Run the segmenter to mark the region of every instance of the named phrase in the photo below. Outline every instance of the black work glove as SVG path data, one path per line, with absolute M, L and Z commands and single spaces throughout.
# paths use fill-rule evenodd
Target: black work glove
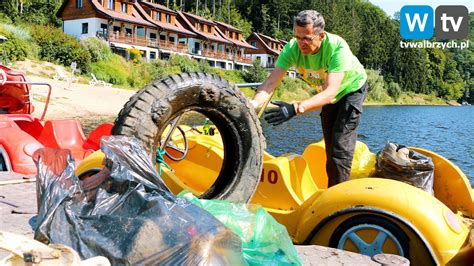
M 296 115 L 296 112 L 294 107 L 293 104 L 288 103 L 281 101 L 272 101 L 272 105 L 273 104 L 278 106 L 278 108 L 273 108 L 266 111 L 265 112 L 264 119 L 269 123 L 274 126 L 276 126 L 290 119 Z

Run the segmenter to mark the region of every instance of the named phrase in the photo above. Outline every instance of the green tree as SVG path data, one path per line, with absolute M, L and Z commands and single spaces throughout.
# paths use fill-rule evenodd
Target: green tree
M 40 48 L 39 55 L 40 58 L 47 61 L 60 63 L 66 66 L 70 66 L 72 62 L 76 62 L 78 68 L 85 72 L 88 72 L 91 61 L 91 56 L 87 49 L 82 46 L 77 39 L 62 32 L 61 29 L 47 26 L 34 26 L 32 29 L 33 36 L 32 36 Z
M 388 93 L 394 100 L 396 102 L 398 101 L 402 93 L 402 91 L 398 83 L 392 82 L 391 81 L 388 85 L 387 91 Z
M 251 83 L 256 82 L 260 82 L 264 81 L 267 77 L 268 73 L 265 69 L 261 64 L 260 60 L 255 60 L 252 65 L 252 66 L 248 68 L 248 70 L 244 72 L 244 78 L 247 82 Z
M 457 100 L 463 96 L 464 90 L 464 85 L 463 81 L 459 72 L 456 68 L 456 63 L 449 54 L 446 61 L 446 67 L 442 77 L 443 79 L 440 88 L 438 92 L 438 96 L 442 97 L 448 100 Z

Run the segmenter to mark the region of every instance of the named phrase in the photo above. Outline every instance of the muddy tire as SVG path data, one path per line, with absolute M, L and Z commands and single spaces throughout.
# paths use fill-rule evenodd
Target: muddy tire
M 200 197 L 207 199 L 223 199 L 235 202 L 248 202 L 254 193 L 257 186 L 262 168 L 263 152 L 265 148 L 265 142 L 259 120 L 243 94 L 233 85 L 215 75 L 200 73 L 184 73 L 157 80 L 141 90 L 126 103 L 116 119 L 112 134 L 132 136 L 136 137 L 142 144 L 151 158 L 154 158 L 163 130 L 173 119 L 184 112 L 195 111 L 202 113 L 210 119 L 220 132 L 224 146 L 224 160 L 218 177 L 209 190 L 203 193 Z

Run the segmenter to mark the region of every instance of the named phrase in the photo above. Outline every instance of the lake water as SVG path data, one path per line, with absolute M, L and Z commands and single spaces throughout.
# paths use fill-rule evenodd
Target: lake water
M 358 140 L 367 144 L 372 152 L 377 152 L 384 147 L 385 143 L 389 141 L 408 146 L 414 146 L 424 148 L 435 152 L 445 157 L 461 168 L 471 181 L 472 186 L 474 182 L 474 106 L 365 106 L 360 127 L 358 133 Z M 264 132 L 267 139 L 267 151 L 276 156 L 291 152 L 301 154 L 308 145 L 321 139 L 322 135 L 319 112 L 313 112 L 296 117 L 278 127 L 273 127 L 263 122 Z

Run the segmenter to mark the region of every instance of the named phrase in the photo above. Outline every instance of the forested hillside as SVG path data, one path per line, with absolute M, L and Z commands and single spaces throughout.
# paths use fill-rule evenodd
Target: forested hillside
M 322 13 L 326 21 L 326 30 L 339 35 L 346 39 L 354 53 L 366 68 L 378 72 L 384 79 L 385 88 L 380 88 L 394 98 L 405 92 L 411 92 L 435 95 L 447 100 L 452 100 L 474 102 L 474 81 L 473 72 L 474 46 L 473 41 L 474 13 L 471 13 L 469 38 L 470 44 L 468 49 L 424 49 L 400 48 L 399 22 L 396 16 L 392 19 L 381 9 L 366 1 L 293 0 L 291 1 L 271 0 L 158 0 L 156 2 L 177 10 L 184 10 L 208 18 L 229 23 L 243 30 L 246 36 L 254 31 L 289 40 L 292 36 L 292 18 L 298 11 L 306 9 L 314 9 Z M 62 22 L 54 15 L 61 4 L 62 0 L 2 0 L 0 8 L 0 20 L 4 22 L 32 24 L 47 24 L 60 27 Z

